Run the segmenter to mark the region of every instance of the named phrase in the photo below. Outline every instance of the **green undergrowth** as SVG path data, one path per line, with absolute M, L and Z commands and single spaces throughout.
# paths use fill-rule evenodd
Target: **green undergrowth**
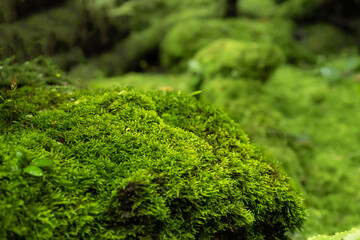
M 79 90 L 64 86 L 31 87 L 25 86 L 15 90 L 12 97 L 21 111 L 14 119 L 3 119 L 5 109 L 1 109 L 0 162 L 0 239 L 204 239 L 287 239 L 286 232 L 295 230 L 303 224 L 305 214 L 301 196 L 295 189 L 290 179 L 255 147 L 251 145 L 246 134 L 224 113 L 213 106 L 201 103 L 195 99 L 181 94 L 161 91 L 145 93 L 124 88 L 93 91 Z

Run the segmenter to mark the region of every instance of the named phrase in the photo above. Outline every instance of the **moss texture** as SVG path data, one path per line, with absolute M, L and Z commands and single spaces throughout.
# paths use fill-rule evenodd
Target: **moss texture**
M 201 103 L 192 98 L 180 94 L 159 92 L 143 93 L 127 89 L 91 91 L 74 90 L 68 87 L 52 86 L 36 88 L 25 86 L 13 92 L 11 98 L 19 112 L 13 119 L 6 119 L 8 108 L 1 108 L 0 163 L 0 191 L 2 195 L 0 205 L 0 238 L 5 239 L 245 239 L 286 239 L 285 231 L 294 231 L 302 225 L 305 215 L 301 197 L 294 189 L 287 176 L 250 144 L 248 138 L 227 115 L 212 106 Z
M 354 228 L 350 230 L 349 231 L 337 233 L 331 236 L 327 236 L 323 235 L 315 236 L 308 239 L 309 240 L 359 240 L 360 238 L 360 228 Z
M 258 79 L 265 81 L 278 66 L 284 62 L 285 58 L 283 53 L 280 48 L 275 45 L 266 44 L 264 43 L 242 42 L 231 39 L 220 39 L 206 46 L 202 49 L 194 56 L 194 60 L 199 63 L 206 78 L 218 76 L 238 78 L 240 77 L 254 79 Z
M 313 25 L 299 27 L 296 32 L 298 39 L 299 44 L 313 53 L 318 54 L 328 55 L 341 52 L 342 49 L 350 48 L 355 46 L 355 39 L 351 36 L 342 31 L 336 27 L 328 24 L 322 23 L 317 24 L 311 24 Z
M 277 45 L 281 47 L 289 61 L 295 61 L 296 59 L 306 57 L 304 52 L 293 40 L 292 32 L 293 28 L 292 23 L 286 20 L 281 19 L 262 21 L 264 20 L 232 19 L 223 20 L 219 19 L 199 19 L 197 20 L 183 22 L 176 25 L 168 32 L 160 46 L 161 61 L 163 66 L 169 68 L 178 68 L 182 69 L 186 68 L 187 61 L 192 58 L 197 51 L 214 41 L 223 38 L 232 38 L 241 41 L 254 41 Z M 274 31 L 275 28 L 280 31 Z
M 257 81 L 246 81 L 246 79 L 235 79 L 215 78 L 210 81 L 204 81 L 201 98 L 226 110 L 229 114 L 244 130 L 253 142 L 262 148 L 267 155 L 277 160 L 285 170 L 302 188 L 306 195 L 306 205 L 310 211 L 302 233 L 297 233 L 294 239 L 301 239 L 320 234 L 329 235 L 335 232 L 341 232 L 358 225 L 360 208 L 360 184 L 359 165 L 360 155 L 358 149 L 360 128 L 358 123 L 360 119 L 360 114 L 357 110 L 360 106 L 358 74 L 359 70 L 359 57 L 355 55 L 342 57 L 337 56 L 333 61 L 327 60 L 316 68 L 305 70 L 290 66 L 282 66 L 277 69 L 265 85 Z

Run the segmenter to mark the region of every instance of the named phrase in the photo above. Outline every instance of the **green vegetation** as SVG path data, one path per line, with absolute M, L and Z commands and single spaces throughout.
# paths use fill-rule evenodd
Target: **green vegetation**
M 225 77 L 231 77 L 236 78 L 241 77 L 253 79 L 258 79 L 265 81 L 278 66 L 285 60 L 282 51 L 277 46 L 264 44 L 260 44 L 249 42 L 242 42 L 229 39 L 221 39 L 210 44 L 202 49 L 194 56 L 194 60 L 198 62 L 206 78 L 214 77 L 219 75 Z

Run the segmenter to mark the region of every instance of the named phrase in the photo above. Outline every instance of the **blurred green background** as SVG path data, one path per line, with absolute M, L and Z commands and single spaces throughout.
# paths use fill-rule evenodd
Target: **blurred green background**
M 147 90 L 178 91 L 194 94 L 199 100 L 214 104 L 225 110 L 266 154 L 277 161 L 292 178 L 304 194 L 309 216 L 302 231 L 290 236 L 294 239 L 303 239 L 320 234 L 331 235 L 360 225 L 360 58 L 359 54 L 360 38 L 360 0 L 350 0 L 165 0 L 1 0 L 0 5 L 0 62 L 1 70 L 0 89 L 6 89 L 16 75 L 18 85 L 36 85 L 40 81 L 47 81 L 45 77 L 34 74 L 34 68 L 43 68 L 53 72 L 48 62 L 53 61 L 68 76 L 66 80 L 79 87 L 88 89 L 109 88 L 121 85 Z M 6 66 L 23 63 L 29 67 L 18 70 L 6 71 Z M 65 81 L 65 75 L 58 70 L 57 75 L 59 81 Z

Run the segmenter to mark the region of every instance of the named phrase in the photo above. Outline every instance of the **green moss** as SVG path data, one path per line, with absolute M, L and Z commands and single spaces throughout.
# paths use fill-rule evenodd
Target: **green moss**
M 18 59 L 14 57 L 0 61 L 1 70 L 0 71 L 1 76 L 0 79 L 0 92 L 4 94 L 5 90 L 9 89 L 10 84 L 15 80 L 17 87 L 28 86 L 36 87 L 48 85 L 67 85 L 70 81 L 67 77 L 62 70 L 61 70 L 53 63 L 51 59 L 44 57 L 39 57 L 27 62 L 23 63 L 18 63 Z
M 358 224 L 358 215 L 360 211 L 359 198 L 360 178 L 358 165 L 359 159 L 359 126 L 360 116 L 357 110 L 360 106 L 359 87 L 356 75 L 358 71 L 358 59 L 354 56 L 342 59 L 338 56 L 334 63 L 328 59 L 316 69 L 306 70 L 284 65 L 277 69 L 265 85 L 255 81 L 250 81 L 219 78 L 215 78 L 210 81 L 205 81 L 202 95 L 210 102 L 218 105 L 226 110 L 248 134 L 251 140 L 265 151 L 267 155 L 277 160 L 286 171 L 302 188 L 306 195 L 306 204 L 309 209 L 309 216 L 304 226 L 303 232 L 298 234 L 298 240 L 317 234 L 329 234 L 346 230 Z M 336 69 L 341 73 L 335 81 L 327 75 L 322 76 L 325 67 Z
M 299 42 L 303 47 L 316 54 L 328 55 L 330 54 L 339 53 L 343 49 L 349 48 L 355 46 L 355 40 L 350 36 L 346 34 L 337 28 L 331 25 L 327 24 L 314 24 L 309 26 L 299 27 L 297 31 L 297 34 L 299 38 Z
M 350 230 L 349 231 L 337 233 L 331 236 L 327 236 L 323 235 L 315 236 L 308 239 L 309 240 L 359 240 L 360 238 L 360 228 L 354 228 Z
M 161 61 L 163 65 L 168 68 L 172 68 L 185 69 L 188 60 L 192 58 L 197 51 L 214 41 L 223 38 L 232 38 L 241 41 L 254 41 L 277 45 L 281 47 L 289 61 L 295 61 L 302 58 L 306 55 L 300 47 L 293 41 L 292 36 L 293 27 L 291 22 L 283 19 L 267 20 L 229 19 L 225 20 L 217 19 L 202 19 L 183 22 L 176 25 L 168 32 L 161 44 L 160 50 L 161 52 Z
M 240 77 L 254 79 L 258 79 L 265 81 L 278 66 L 279 65 L 284 62 L 284 56 L 280 48 L 276 46 L 262 43 L 246 42 L 242 42 L 231 39 L 220 39 L 206 46 L 202 49 L 194 56 L 194 60 L 199 63 L 206 78 L 210 78 L 216 76 L 239 78 Z
M 32 13 L 43 10 L 52 6 L 62 4 L 66 1 L 64 0 L 59 0 L 61 1 L 55 0 L 4 0 L 0 2 L 0 23 L 3 22 L 12 22 L 16 20 L 24 17 Z
M 253 16 L 266 18 L 271 17 L 272 17 L 277 14 L 278 10 L 277 12 L 278 7 L 273 0 L 241 0 L 240 9 L 240 11 L 244 14 Z
M 293 188 L 287 176 L 250 144 L 248 138 L 227 115 L 215 108 L 180 94 L 159 92 L 143 93 L 126 89 L 95 91 L 75 91 L 65 87 L 43 88 L 31 88 L 23 87 L 13 96 L 21 110 L 20 120 L 6 123 L 6 133 L 0 135 L 1 157 L 0 180 L 0 191 L 3 195 L 0 205 L 0 238 L 14 239 L 18 238 L 39 239 L 187 239 L 286 239 L 285 232 L 294 230 L 302 225 L 305 216 L 301 197 Z M 38 166 L 44 174 L 38 178 L 34 172 L 21 170 L 28 165 Z M 39 159 L 51 160 L 52 166 L 40 166 L 37 162 L 47 162 Z M 20 155 L 27 158 L 18 166 Z
M 86 86 L 90 89 L 101 89 L 119 87 L 123 87 L 134 88 L 139 89 L 144 91 L 155 90 L 175 91 L 176 92 L 179 90 L 184 93 L 190 93 L 195 90 L 194 87 L 197 82 L 197 78 L 194 78 L 191 74 L 175 75 L 152 74 L 134 73 L 129 73 L 124 75 L 116 77 L 110 78 L 99 78 L 91 80 L 86 82 Z

